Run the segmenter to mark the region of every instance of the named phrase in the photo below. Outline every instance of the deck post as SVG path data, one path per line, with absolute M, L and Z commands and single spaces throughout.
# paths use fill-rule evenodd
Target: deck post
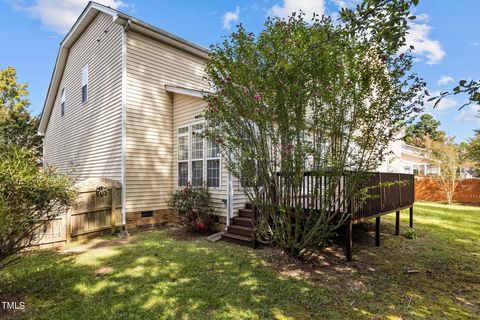
M 400 211 L 396 211 L 396 217 L 395 230 L 395 234 L 398 236 L 400 233 Z
M 376 246 L 380 246 L 380 227 L 381 217 L 379 216 L 377 217 L 376 217 L 375 234 L 375 244 Z
M 410 228 L 413 228 L 413 206 L 409 208 L 409 213 L 410 217 L 409 220 L 409 224 Z
M 352 220 L 350 216 L 346 219 L 345 223 L 346 231 L 346 237 L 345 252 L 347 261 L 352 261 Z

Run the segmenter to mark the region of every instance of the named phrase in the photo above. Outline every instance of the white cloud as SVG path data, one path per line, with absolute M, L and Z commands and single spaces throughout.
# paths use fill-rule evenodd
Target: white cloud
M 231 24 L 234 22 L 238 21 L 240 17 L 240 8 L 238 5 L 233 13 L 233 11 L 227 12 L 223 15 L 223 28 L 228 30 L 231 28 Z
M 19 0 L 8 0 L 6 1 L 14 10 L 28 13 L 33 18 L 40 20 L 43 26 L 49 30 L 62 34 L 67 33 L 89 2 L 88 0 L 35 0 L 31 1 Z M 127 4 L 120 0 L 95 0 L 99 3 L 110 7 L 116 9 L 127 7 Z
M 308 19 L 312 17 L 314 13 L 322 16 L 325 12 L 325 0 L 283 0 L 283 5 L 274 5 L 269 11 L 268 16 L 276 16 L 286 18 L 294 12 L 298 13 L 301 9 L 305 14 Z
M 471 121 L 475 121 L 479 123 L 480 123 L 480 105 L 476 104 L 472 104 L 472 105 L 467 106 L 463 109 L 460 112 L 455 118 L 455 121 L 459 122 L 466 121 L 470 122 Z
M 455 80 L 451 77 L 446 75 L 442 75 L 444 76 L 441 76 L 439 80 L 437 82 L 438 85 L 443 86 L 441 85 L 446 85 L 454 81 Z
M 438 40 L 432 40 L 430 37 L 431 26 L 424 23 L 420 24 L 411 22 L 409 32 L 406 37 L 407 46 L 413 46 L 415 49 L 415 53 L 422 56 L 426 56 L 427 62 L 425 63 L 432 65 L 437 64 L 442 61 L 446 54 Z M 423 21 L 427 18 L 423 17 Z
M 354 8 L 356 5 L 361 3 L 361 0 L 331 0 L 339 9 L 344 8 Z
M 480 41 L 474 41 L 474 43 L 473 41 L 471 45 L 474 47 L 480 47 Z

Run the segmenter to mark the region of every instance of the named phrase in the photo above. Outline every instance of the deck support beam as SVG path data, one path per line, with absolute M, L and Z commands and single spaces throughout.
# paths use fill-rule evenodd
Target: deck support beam
M 396 217 L 395 230 L 395 234 L 398 236 L 400 233 L 400 211 L 396 211 Z
M 376 216 L 375 233 L 375 244 L 376 246 L 380 246 L 380 226 L 381 218 L 379 215 L 377 218 Z
M 346 231 L 346 235 L 345 252 L 347 261 L 352 261 L 352 221 L 351 217 L 348 217 L 345 223 Z
M 413 206 L 409 208 L 409 227 L 412 228 L 413 228 Z

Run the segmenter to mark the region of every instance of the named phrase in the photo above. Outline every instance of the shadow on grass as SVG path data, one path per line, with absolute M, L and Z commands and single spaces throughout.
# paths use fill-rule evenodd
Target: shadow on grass
M 49 319 L 68 318 L 108 319 L 157 318 L 163 319 L 244 318 L 258 318 L 265 319 L 286 316 L 298 318 L 311 318 L 321 314 L 326 317 L 337 317 L 335 310 L 328 308 L 329 300 L 322 288 L 311 286 L 307 282 L 281 277 L 264 267 L 261 260 L 256 259 L 250 250 L 230 245 L 175 241 L 168 238 L 164 232 L 150 232 L 140 235 L 137 243 L 108 248 L 101 248 L 80 254 L 59 255 L 54 253 L 43 252 L 24 259 L 18 267 L 8 270 L 7 277 L 0 281 L 2 291 L 27 295 L 27 308 L 23 316 Z
M 374 223 L 365 223 L 354 226 L 354 263 L 346 263 L 343 254 L 343 239 L 341 234 L 330 247 L 317 254 L 317 264 L 299 265 L 287 259 L 278 249 L 264 248 L 256 251 L 222 242 L 212 243 L 194 238 L 187 241 L 174 241 L 163 231 L 137 233 L 132 242 L 112 243 L 112 239 L 89 243 L 81 250 L 71 250 L 66 253 L 39 252 L 21 261 L 19 265 L 5 270 L 0 277 L 0 296 L 8 294 L 26 299 L 26 311 L 16 315 L 25 318 L 62 319 L 265 319 L 280 318 L 315 319 L 416 318 L 424 319 L 441 318 L 470 318 L 479 312 L 478 297 L 480 283 L 478 272 L 479 262 L 467 257 L 478 241 L 467 232 L 462 235 L 473 242 L 466 247 L 466 252 L 458 249 L 467 245 L 440 240 L 441 221 L 434 221 L 435 231 L 428 223 L 418 222 L 419 239 L 411 240 L 395 236 L 391 217 L 382 220 L 382 247 L 374 247 Z M 429 218 L 429 214 L 418 209 L 419 222 Z M 404 221 L 408 216 L 402 213 L 402 232 L 409 225 Z M 419 269 L 419 274 L 407 274 L 408 269 Z M 454 237 L 462 236 L 460 230 Z

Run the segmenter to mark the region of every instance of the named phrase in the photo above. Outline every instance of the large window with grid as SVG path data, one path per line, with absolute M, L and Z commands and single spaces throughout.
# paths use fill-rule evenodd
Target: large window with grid
M 221 175 L 220 152 L 219 145 L 215 142 L 210 141 L 202 137 L 202 132 L 204 128 L 204 123 L 196 123 L 191 125 L 178 128 L 178 186 L 185 186 L 189 181 L 193 187 L 205 185 L 210 188 L 220 188 Z

